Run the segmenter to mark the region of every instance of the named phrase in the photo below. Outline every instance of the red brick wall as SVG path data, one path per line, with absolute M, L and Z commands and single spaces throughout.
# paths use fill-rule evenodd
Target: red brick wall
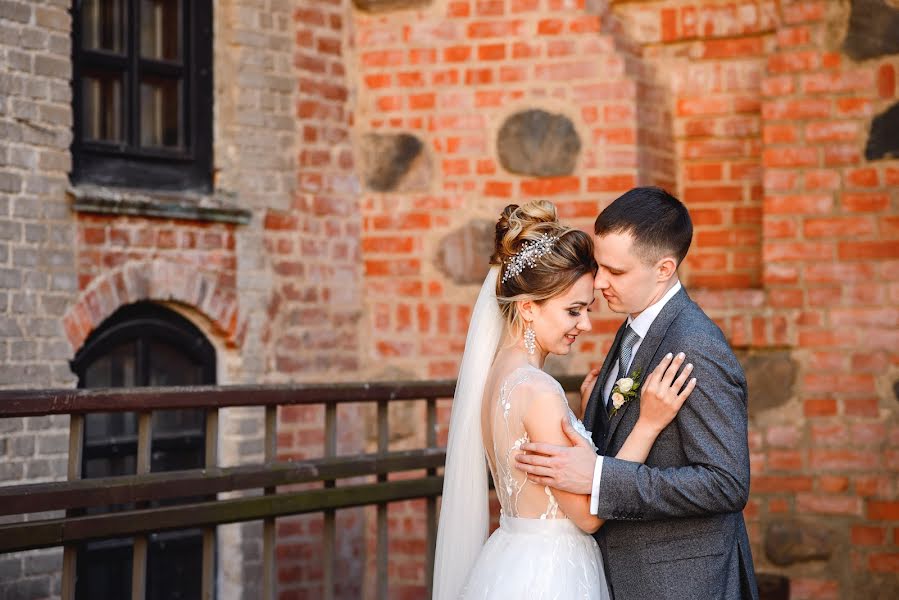
M 589 230 L 600 206 L 637 183 L 641 157 L 636 152 L 638 83 L 612 36 L 601 33 L 601 17 L 584 11 L 583 4 L 517 0 L 486 2 L 449 1 L 418 12 L 403 12 L 380 16 L 354 15 L 357 72 L 356 128 L 359 133 L 408 132 L 423 140 L 434 172 L 427 191 L 401 194 L 365 194 L 361 199 L 365 316 L 362 362 L 374 377 L 425 378 L 456 377 L 476 286 L 455 284 L 434 262 L 442 238 L 475 219 L 493 220 L 506 203 L 537 198 L 553 199 L 567 222 Z M 530 107 L 564 115 L 573 122 L 582 144 L 577 168 L 571 176 L 533 178 L 510 174 L 499 165 L 495 138 L 506 117 Z M 390 598 L 425 598 L 423 501 L 390 506 Z M 369 572 L 375 549 L 369 537 Z M 410 443 L 424 442 L 422 430 Z
M 505 203 L 545 197 L 557 203 L 563 220 L 588 230 L 600 208 L 636 184 L 663 184 L 684 199 L 694 216 L 697 236 L 683 275 L 692 294 L 723 327 L 733 345 L 754 357 L 783 352 L 795 363 L 796 384 L 785 401 L 767 410 L 754 410 L 750 430 L 753 472 L 752 497 L 746 511 L 758 571 L 786 574 L 795 599 L 863 597 L 894 589 L 899 566 L 899 426 L 892 386 L 899 373 L 899 160 L 864 161 L 864 147 L 871 118 L 897 100 L 897 56 L 854 63 L 839 50 L 847 7 L 832 2 L 660 0 L 594 3 L 560 0 L 447 0 L 419 9 L 367 16 L 343 0 L 315 0 L 294 11 L 296 88 L 297 174 L 292 201 L 256 207 L 260 248 L 241 254 L 235 226 L 80 214 L 77 218 L 79 300 L 66 316 L 66 332 L 74 349 L 103 318 L 126 300 L 148 297 L 173 300 L 198 309 L 239 356 L 244 332 L 237 294 L 246 284 L 268 295 L 258 344 L 265 381 L 455 377 L 476 286 L 453 283 L 436 263 L 441 239 L 474 219 L 493 220 Z M 507 173 L 497 159 L 496 135 L 506 116 L 531 107 L 567 115 L 581 138 L 582 149 L 574 174 L 535 179 Z M 356 169 L 361 134 L 408 131 L 423 140 L 433 169 L 426 192 L 376 193 L 365 190 Z M 321 516 L 279 519 L 278 572 L 281 599 L 321 596 Z M 424 598 L 423 502 L 390 506 L 391 598 Z M 373 510 L 342 511 L 338 517 L 340 597 L 359 597 L 372 589 Z M 832 557 L 784 568 L 771 563 L 763 547 L 771 522 L 796 519 L 831 533 Z M 285 459 L 316 456 L 322 453 L 322 411 L 289 407 L 279 415 L 279 455 Z M 558 371 L 579 372 L 600 361 L 620 320 L 603 307 L 595 313 L 594 330 L 571 359 L 553 364 Z M 356 406 L 340 410 L 340 453 L 373 450 L 372 413 Z M 394 449 L 422 444 L 424 416 L 419 408 L 396 412 Z
M 638 180 L 636 113 L 637 85 L 612 36 L 600 32 L 603 19 L 567 2 L 518 0 L 485 2 L 452 1 L 421 12 L 407 12 L 375 17 L 357 15 L 355 20 L 358 67 L 357 129 L 368 132 L 407 131 L 425 141 L 435 171 L 428 193 L 367 195 L 362 200 L 362 243 L 365 273 L 365 301 L 369 312 L 371 337 L 366 340 L 365 359 L 419 377 L 454 377 L 465 334 L 472 297 L 471 286 L 454 285 L 432 261 L 441 238 L 475 217 L 492 220 L 506 203 L 542 197 L 554 200 L 566 221 L 589 230 L 601 204 L 633 186 Z M 573 122 L 583 144 L 577 170 L 570 177 L 530 178 L 504 172 L 497 159 L 496 134 L 506 117 L 527 107 L 562 113 Z
M 864 146 L 871 117 L 896 101 L 895 57 L 854 64 L 839 49 L 848 9 L 826 2 L 667 2 L 611 2 L 608 7 L 558 2 L 449 2 L 424 9 L 371 16 L 355 13 L 355 131 L 408 131 L 425 140 L 436 172 L 428 192 L 363 195 L 360 202 L 365 314 L 360 359 L 363 371 L 377 377 L 454 377 L 476 286 L 455 285 L 433 264 L 440 238 L 474 218 L 493 219 L 504 203 L 537 197 L 553 199 L 565 220 L 588 230 L 597 211 L 622 191 L 638 183 L 660 183 L 675 191 L 690 206 L 697 234 L 683 275 L 692 293 L 723 328 L 734 346 L 756 357 L 784 351 L 794 363 L 797 381 L 784 404 L 753 412 L 750 434 L 753 465 L 752 498 L 746 510 L 758 571 L 789 575 L 794 598 L 864 597 L 872 589 L 891 589 L 897 570 L 897 488 L 899 429 L 891 386 L 899 367 L 897 198 L 897 161 L 864 162 Z M 574 175 L 536 180 L 506 173 L 498 163 L 494 138 L 505 117 L 524 107 L 565 113 L 576 125 L 584 147 Z M 784 568 L 771 563 L 763 548 L 769 525 L 780 518 L 797 519 L 831 531 L 832 557 Z M 596 315 L 595 332 L 561 368 L 574 373 L 601 359 L 619 319 L 603 309 Z M 399 544 L 392 572 L 402 587 L 422 573 Z
M 761 278 L 761 258 L 760 247 L 762 212 L 760 109 L 759 89 L 764 70 L 765 54 L 770 51 L 777 14 L 776 2 L 745 2 L 709 5 L 667 3 L 660 12 L 656 6 L 644 8 L 658 15 L 660 43 L 646 52 L 652 63 L 667 66 L 672 102 L 675 108 L 674 130 L 678 143 L 678 194 L 690 207 L 696 228 L 694 244 L 686 265 L 690 284 L 694 287 L 721 289 L 759 287 Z M 624 14 L 633 8 L 623 7 Z
M 79 295 L 76 303 L 67 313 L 63 322 L 72 348 L 80 348 L 87 336 L 118 308 L 126 304 L 143 300 L 179 303 L 196 311 L 208 319 L 213 329 L 227 345 L 237 345 L 240 332 L 240 318 L 236 293 L 236 258 L 234 226 L 215 223 L 80 213 L 77 218 L 77 272 Z
M 342 0 L 311 0 L 294 11 L 292 25 L 281 15 L 270 23 L 294 31 L 294 92 L 258 97 L 261 115 L 267 104 L 296 103 L 296 180 L 266 203 L 264 173 L 252 165 L 224 161 L 221 179 L 239 187 L 243 174 L 263 180 L 246 191 L 255 216 L 252 227 L 80 214 L 76 217 L 78 297 L 63 322 L 73 349 L 118 305 L 142 298 L 172 299 L 201 313 L 240 362 L 249 308 L 237 299 L 262 297 L 266 315 L 252 344 L 255 375 L 272 382 L 455 377 L 476 285 L 454 283 L 436 263 L 441 239 L 473 220 L 493 220 L 505 203 L 543 197 L 555 201 L 565 222 L 589 230 L 598 211 L 622 192 L 637 184 L 663 184 L 684 199 L 695 219 L 696 237 L 683 274 L 690 291 L 748 357 L 784 354 L 792 360 L 797 381 L 784 400 L 766 410 L 754 409 L 750 426 L 753 478 L 747 517 L 758 571 L 789 575 L 794 599 L 865 598 L 896 592 L 899 569 L 899 408 L 892 388 L 899 368 L 899 160 L 865 161 L 864 149 L 871 118 L 897 101 L 897 55 L 855 63 L 839 50 L 848 15 L 847 3 L 781 0 L 695 1 L 448 0 L 417 9 L 369 16 Z M 504 120 L 518 110 L 540 108 L 569 117 L 583 145 L 572 175 L 537 179 L 508 173 L 499 164 L 495 138 Z M 362 134 L 408 132 L 423 140 L 433 170 L 425 192 L 377 193 L 366 190 L 356 168 Z M 279 519 L 278 574 L 282 600 L 321 596 L 321 516 Z M 423 502 L 406 502 L 389 508 L 391 598 L 424 598 Z M 374 511 L 356 510 L 339 513 L 339 597 L 360 597 L 373 590 Z M 782 567 L 773 564 L 763 548 L 771 522 L 787 519 L 830 532 L 831 558 Z M 279 456 L 285 460 L 319 456 L 324 442 L 321 410 L 289 407 L 279 415 Z M 600 361 L 621 318 L 602 308 L 595 313 L 594 330 L 570 359 L 553 363 L 557 371 L 580 372 Z M 348 406 L 340 410 L 339 452 L 373 451 L 372 412 Z M 423 412 L 419 406 L 392 415 L 395 449 L 423 444 Z M 753 407 L 767 403 L 750 391 Z
M 218 73 L 225 82 L 231 68 L 241 94 L 218 91 L 217 180 L 239 191 L 254 216 L 250 226 L 78 214 L 75 219 L 78 292 L 63 322 L 73 350 L 118 305 L 144 298 L 176 301 L 207 317 L 213 333 L 229 348 L 232 377 L 276 382 L 455 377 L 476 285 L 454 283 L 436 263 L 441 239 L 473 220 L 494 220 L 503 204 L 541 197 L 555 201 L 565 222 L 589 230 L 598 211 L 620 193 L 637 184 L 663 184 L 685 200 L 696 222 L 696 237 L 683 274 L 691 293 L 721 325 L 733 345 L 752 357 L 785 354 L 793 361 L 796 383 L 782 402 L 751 414 L 752 496 L 746 511 L 758 571 L 789 575 L 794 599 L 865 598 L 896 592 L 899 569 L 899 409 L 893 389 L 899 367 L 899 160 L 865 161 L 864 149 L 871 118 L 897 101 L 897 55 L 854 62 L 841 51 L 849 4 L 811 0 L 676 0 L 588 2 L 577 0 L 445 0 L 416 9 L 368 15 L 344 0 L 309 0 L 294 11 L 292 24 L 279 2 L 274 18 L 258 17 L 271 31 L 270 54 L 256 54 L 250 41 Z M 499 164 L 495 137 L 507 116 L 532 107 L 563 114 L 574 124 L 583 148 L 571 176 L 535 178 L 510 174 Z M 423 140 L 433 170 L 426 190 L 412 194 L 367 191 L 356 169 L 364 133 L 408 132 Z M 321 516 L 279 519 L 278 572 L 281 599 L 321 596 Z M 423 502 L 390 506 L 391 598 L 424 598 Z M 357 597 L 373 590 L 373 510 L 342 511 L 338 517 L 340 597 Z M 770 524 L 786 518 L 829 532 L 830 558 L 780 568 L 763 550 Z M 312 457 L 322 453 L 322 411 L 290 408 L 279 415 L 279 454 L 283 459 Z M 595 313 L 594 331 L 556 371 L 579 372 L 600 361 L 621 319 L 603 308 Z M 349 406 L 340 411 L 339 452 L 373 451 L 372 412 Z M 423 444 L 423 413 L 419 409 L 399 410 L 392 419 L 396 449 Z M 295 108 L 295 131 L 280 134 L 285 103 Z M 296 160 L 295 184 L 277 177 Z M 231 43 L 223 26 L 217 65 Z M 285 148 L 298 149 L 290 159 L 267 158 Z M 244 454 L 258 454 L 260 445 L 251 439 Z M 282 68 L 286 53 L 293 56 L 293 70 Z M 750 391 L 753 407 L 767 403 Z M 293 91 L 283 78 L 295 74 Z
M 268 210 L 264 216 L 265 248 L 274 273 L 269 310 L 269 325 L 264 335 L 275 359 L 269 370 L 287 381 L 316 374 L 318 380 L 327 372 L 344 373 L 358 369 L 356 321 L 359 315 L 359 213 L 351 142 L 352 108 L 346 73 L 345 38 L 344 26 L 349 14 L 347 2 L 311 2 L 295 10 L 296 48 L 294 60 L 298 75 L 296 103 L 297 126 L 300 132 L 296 193 L 292 205 L 286 210 Z
M 349 3 L 338 0 L 302 3 L 293 13 L 296 45 L 294 63 L 298 74 L 296 104 L 299 145 L 297 182 L 294 200 L 287 210 L 268 210 L 264 216 L 264 246 L 273 274 L 267 325 L 263 334 L 271 382 L 301 381 L 336 382 L 361 378 L 358 347 L 361 302 L 359 230 L 360 222 L 351 135 L 353 118 L 348 77 L 347 21 L 351 14 Z M 278 519 L 277 575 L 281 600 L 321 597 L 323 518 L 319 515 Z M 363 584 L 364 546 L 364 512 L 360 510 L 341 511 L 337 517 L 337 597 L 359 598 Z M 301 459 L 323 455 L 324 413 L 316 407 L 287 407 L 280 412 L 278 426 L 279 459 Z M 359 406 L 340 408 L 338 453 L 349 454 L 363 452 L 365 419 Z
M 870 597 L 880 582 L 891 581 L 894 593 L 899 565 L 899 512 L 897 477 L 899 469 L 899 424 L 896 419 L 897 399 L 891 390 L 899 362 L 899 234 L 897 230 L 899 161 L 866 162 L 863 153 L 871 117 L 898 100 L 895 82 L 896 56 L 856 64 L 834 46 L 832 23 L 840 19 L 839 7 L 827 2 L 799 2 L 783 5 L 774 53 L 768 57 L 762 87 L 764 202 L 762 257 L 767 304 L 788 320 L 789 344 L 801 366 L 798 392 L 803 418 L 753 431 L 757 457 L 753 490 L 754 521 L 761 524 L 782 514 L 801 515 L 836 530 L 842 557 L 835 569 L 805 570 L 794 576 L 794 598 Z

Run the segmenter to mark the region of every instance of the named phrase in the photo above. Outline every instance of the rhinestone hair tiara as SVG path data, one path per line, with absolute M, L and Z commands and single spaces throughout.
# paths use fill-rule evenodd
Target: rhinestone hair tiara
M 502 283 L 518 275 L 526 268 L 532 268 L 536 265 L 536 261 L 540 258 L 551 252 L 555 242 L 560 238 L 543 233 L 537 240 L 529 240 L 524 242 L 520 250 L 505 262 L 506 267 L 502 279 Z

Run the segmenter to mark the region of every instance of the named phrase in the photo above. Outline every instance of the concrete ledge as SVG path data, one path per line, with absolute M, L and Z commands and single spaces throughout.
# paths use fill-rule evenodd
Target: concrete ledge
M 79 185 L 68 188 L 68 193 L 73 199 L 72 207 L 75 212 L 112 214 L 161 218 L 248 224 L 252 217 L 252 211 L 235 206 L 234 198 L 220 192 L 211 195 L 185 191 L 171 192 L 155 192 L 126 188 L 115 188 L 91 185 Z

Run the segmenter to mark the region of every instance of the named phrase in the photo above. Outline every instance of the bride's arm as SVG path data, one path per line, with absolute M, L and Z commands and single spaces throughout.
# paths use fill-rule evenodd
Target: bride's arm
M 572 446 L 560 425 L 563 419 L 568 419 L 567 405 L 559 393 L 553 390 L 545 390 L 534 397 L 524 417 L 524 425 L 531 442 L 543 442 L 560 446 Z M 566 516 L 585 532 L 591 533 L 600 528 L 604 521 L 590 514 L 590 497 L 567 492 L 553 488 L 553 495 Z

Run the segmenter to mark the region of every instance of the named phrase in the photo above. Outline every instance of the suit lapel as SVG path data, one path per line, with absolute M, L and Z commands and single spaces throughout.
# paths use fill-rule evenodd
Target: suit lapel
M 652 323 L 635 356 L 632 361 L 628 376 L 639 370 L 641 383 L 656 365 L 651 362 L 666 334 L 669 327 L 676 317 L 690 301 L 685 289 L 681 288 L 665 305 L 660 313 Z M 633 401 L 625 404 L 610 418 L 603 453 L 605 453 L 612 438 L 625 413 L 630 409 L 631 404 L 639 403 L 639 397 Z
M 606 400 L 603 396 L 603 392 L 609 373 L 614 362 L 614 357 L 627 323 L 626 319 L 620 326 L 612 345 L 606 356 L 589 401 L 585 414 L 584 422 L 592 425 L 593 438 L 598 448 L 602 448 L 609 422 L 606 407 Z

